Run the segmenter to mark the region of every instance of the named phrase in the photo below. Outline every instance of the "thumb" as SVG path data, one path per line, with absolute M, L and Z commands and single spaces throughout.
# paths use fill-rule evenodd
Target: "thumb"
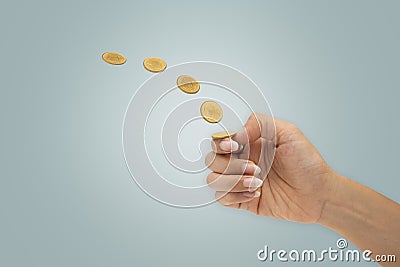
M 244 145 L 249 143 L 253 143 L 260 138 L 264 138 L 268 140 L 273 140 L 275 137 L 275 126 L 273 117 L 266 115 L 258 113 L 253 113 L 249 118 L 243 128 L 239 132 L 238 130 L 237 134 L 232 138 L 240 144 Z

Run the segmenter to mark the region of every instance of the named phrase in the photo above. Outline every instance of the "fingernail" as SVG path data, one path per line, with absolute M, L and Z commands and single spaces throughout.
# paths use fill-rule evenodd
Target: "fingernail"
M 219 145 L 222 151 L 232 152 L 238 150 L 239 146 L 239 144 L 237 142 L 229 140 L 222 140 Z
M 256 176 L 260 174 L 261 172 L 261 168 L 259 166 L 255 165 L 253 166 L 255 166 L 254 175 Z
M 245 178 L 243 181 L 243 186 L 246 187 L 256 188 L 260 187 L 263 183 L 264 182 L 260 179 L 253 177 L 249 178 Z
M 255 196 L 255 192 L 243 192 L 242 194 L 244 197 L 253 198 Z
M 245 197 L 250 198 L 255 198 L 260 197 L 261 193 L 258 191 L 254 191 L 256 192 L 244 192 L 241 194 Z
M 258 176 L 261 172 L 261 168 L 256 165 L 252 163 L 245 163 L 244 172 L 244 173 L 248 174 L 252 174 L 256 176 Z

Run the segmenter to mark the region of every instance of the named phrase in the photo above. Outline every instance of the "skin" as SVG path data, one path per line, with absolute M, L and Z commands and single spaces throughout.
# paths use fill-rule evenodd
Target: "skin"
M 247 210 L 255 214 L 285 220 L 303 223 L 316 223 L 327 227 L 337 232 L 349 240 L 362 250 L 372 250 L 371 259 L 378 255 L 396 255 L 397 262 L 378 262 L 384 266 L 397 266 L 400 259 L 400 205 L 371 189 L 367 187 L 340 175 L 330 168 L 319 153 L 296 126 L 287 122 L 261 114 L 254 113 L 248 120 L 243 129 L 238 132 L 232 139 L 214 140 L 212 145 L 213 151 L 206 156 L 206 163 L 212 172 L 207 176 L 207 184 L 216 191 L 216 199 L 223 205 L 228 207 Z

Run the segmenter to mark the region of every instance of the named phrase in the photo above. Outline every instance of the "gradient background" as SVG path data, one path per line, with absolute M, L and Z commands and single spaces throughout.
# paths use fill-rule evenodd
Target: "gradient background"
M 133 93 L 150 74 L 143 69 L 142 60 L 149 56 L 161 56 L 171 65 L 194 60 L 209 60 L 223 63 L 237 68 L 249 76 L 264 90 L 268 90 L 268 98 L 274 115 L 297 124 L 335 170 L 377 190 L 399 202 L 398 160 L 400 125 L 398 118 L 400 43 L 400 1 L 198 1 L 194 2 L 158 1 L 147 2 L 121 1 L 39 1 L 2 1 L 0 10 L 1 48 L 1 81 L 0 114 L 1 118 L 0 221 L 0 266 L 263 266 L 272 263 L 257 261 L 256 254 L 265 244 L 274 249 L 326 249 L 330 246 L 334 247 L 339 235 L 318 225 L 304 225 L 255 216 L 249 213 L 213 205 L 199 209 L 177 209 L 160 204 L 144 194 L 132 180 L 125 165 L 121 141 L 122 121 L 126 107 Z M 108 65 L 101 61 L 101 53 L 109 50 L 122 52 L 128 59 L 127 64 L 119 67 Z

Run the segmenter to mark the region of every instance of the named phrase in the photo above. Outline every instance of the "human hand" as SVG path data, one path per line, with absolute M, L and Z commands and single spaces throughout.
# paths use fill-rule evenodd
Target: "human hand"
M 320 217 L 325 203 L 333 193 L 337 183 L 336 174 L 329 167 L 315 148 L 295 125 L 278 119 L 274 119 L 266 115 L 256 113 L 251 115 L 243 129 L 231 139 L 216 140 L 212 143 L 214 152 L 210 152 L 206 158 L 206 164 L 212 171 L 207 177 L 207 184 L 216 191 L 216 199 L 225 206 L 247 210 L 256 214 L 305 223 L 317 222 Z
M 400 209 L 400 205 L 394 201 L 365 186 L 334 172 L 326 163 L 318 152 L 297 127 L 290 123 L 261 114 L 253 114 L 248 120 L 243 129 L 230 139 L 214 140 L 212 144 L 214 152 L 209 153 L 206 158 L 206 164 L 212 171 L 207 177 L 207 184 L 216 191 L 216 199 L 225 206 L 247 210 L 255 214 L 304 223 L 319 223 L 337 232 L 349 240 L 362 250 L 372 252 L 371 257 L 384 266 L 397 266 L 396 257 L 399 257 Z M 393 260 L 382 261 L 383 257 Z

